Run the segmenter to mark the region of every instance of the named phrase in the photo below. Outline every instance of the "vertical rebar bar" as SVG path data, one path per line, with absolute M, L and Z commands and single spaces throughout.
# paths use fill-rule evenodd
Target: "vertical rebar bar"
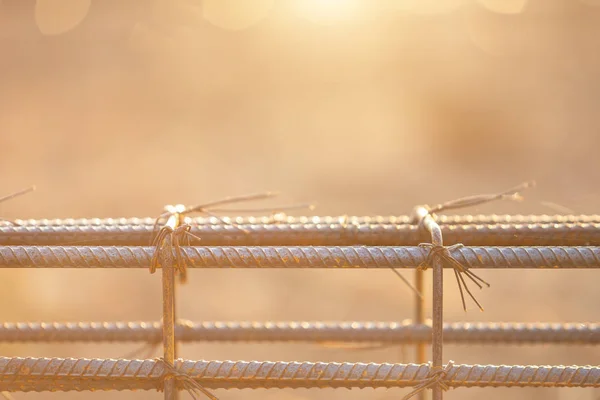
M 174 367 L 175 355 L 175 276 L 174 259 L 172 249 L 172 239 L 171 235 L 166 235 L 163 243 L 159 243 L 158 246 L 163 249 L 160 253 L 160 261 L 162 272 L 163 312 L 163 338 L 164 362 Z M 164 380 L 164 400 L 175 400 L 177 392 L 175 376 L 167 376 Z M 173 229 L 176 228 L 178 217 L 172 215 L 168 220 L 166 224 Z
M 436 255 L 433 259 L 433 295 L 432 318 L 432 372 L 443 370 L 443 275 L 443 259 Z M 441 228 L 435 221 L 431 215 L 427 215 L 422 222 L 426 228 L 431 234 L 431 243 L 435 246 L 443 246 L 443 241 Z M 434 385 L 432 391 L 432 400 L 443 400 L 443 391 L 441 385 Z
M 420 324 L 425 324 L 425 306 L 424 283 L 424 271 L 417 269 L 415 272 L 415 287 L 418 293 L 414 295 L 415 305 L 415 316 L 414 314 L 415 323 Z M 420 227 L 423 222 L 423 220 L 429 213 L 425 207 L 421 206 L 418 206 L 414 208 L 411 220 L 412 223 Z M 418 365 L 426 363 L 427 356 L 426 353 L 426 343 L 418 343 L 416 346 L 416 357 Z M 426 400 L 427 396 L 427 391 L 423 391 L 418 394 L 418 400 Z
M 180 226 L 185 223 L 184 220 L 185 219 L 184 215 L 180 213 L 176 205 L 175 210 L 172 217 L 175 221 L 175 228 Z M 175 281 L 173 284 L 173 317 L 176 325 L 178 320 L 177 315 L 177 306 L 176 302 L 177 296 L 176 297 L 177 289 L 177 285 Z M 178 359 L 180 344 L 179 338 L 174 333 L 174 359 Z M 174 400 L 179 400 L 180 394 L 178 390 L 175 389 Z
M 415 272 L 415 286 L 418 291 L 422 296 L 415 295 L 415 323 L 420 325 L 425 324 L 425 314 L 424 310 L 425 306 L 424 295 L 424 271 L 417 269 Z M 417 363 L 422 364 L 426 362 L 426 347 L 425 343 L 419 343 L 417 346 Z
M 425 306 L 424 295 L 424 271 L 417 269 L 415 272 L 415 287 L 421 295 L 415 294 L 414 298 L 415 300 L 415 322 L 418 324 L 425 324 L 425 319 L 424 310 Z M 416 356 L 418 364 L 424 364 L 426 361 L 426 343 L 418 343 L 416 346 Z M 418 400 L 427 400 L 427 391 L 421 391 L 418 396 Z

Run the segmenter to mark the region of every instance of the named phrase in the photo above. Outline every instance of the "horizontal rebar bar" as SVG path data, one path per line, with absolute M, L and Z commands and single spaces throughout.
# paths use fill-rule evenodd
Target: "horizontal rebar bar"
M 291 246 L 289 247 L 182 247 L 182 255 L 188 267 L 195 268 L 416 268 L 426 262 L 430 250 L 417 246 L 395 247 L 374 247 L 358 246 L 336 247 Z M 155 247 L 92 247 L 58 246 L 0 246 L 0 268 L 142 268 L 150 266 Z M 464 266 L 470 268 L 600 268 L 600 247 L 465 247 L 451 251 L 453 257 Z
M 197 217 L 186 217 L 185 222 L 194 225 L 200 225 L 204 224 L 215 225 L 224 224 L 222 222 L 246 225 L 282 223 L 287 224 L 333 224 L 337 223 L 368 224 L 409 224 L 413 222 L 412 217 L 407 215 L 393 216 L 350 216 L 346 215 L 336 216 L 289 216 L 278 214 L 269 216 L 251 216 Z M 453 225 L 464 224 L 534 224 L 557 223 L 600 223 L 600 215 L 505 215 L 494 214 L 486 215 L 478 215 L 438 215 L 436 219 L 440 225 L 447 224 Z M 23 226 L 89 226 L 148 225 L 153 225 L 157 219 L 150 217 L 140 218 L 83 218 L 75 219 L 71 218 L 65 219 L 18 219 L 13 222 Z M 7 226 L 11 223 L 0 221 L 0 226 Z
M 427 364 L 327 363 L 319 362 L 217 361 L 197 361 L 177 360 L 175 367 L 178 373 L 186 375 L 206 388 L 239 388 L 383 388 L 415 386 L 429 377 L 430 369 Z M 168 372 L 161 361 L 151 360 L 76 359 L 44 358 L 0 358 L 0 391 L 135 390 L 160 389 L 163 376 Z M 539 366 L 453 365 L 448 371 L 444 380 L 449 387 L 586 387 L 593 388 L 600 387 L 600 366 Z M 177 375 L 178 387 L 183 388 L 181 377 Z
M 194 244 L 213 245 L 374 245 L 385 246 L 418 245 L 424 237 L 418 226 L 409 224 L 342 222 L 338 220 L 329 222 L 243 224 L 239 225 L 219 224 L 192 224 L 191 233 L 202 240 Z M 445 241 L 449 244 L 460 243 L 467 245 L 589 245 L 600 244 L 600 223 L 544 223 L 512 224 L 473 224 L 441 225 Z M 151 224 L 33 225 L 0 227 L 0 245 L 71 245 L 75 244 L 98 245 L 149 245 L 156 228 Z
M 304 321 L 282 322 L 206 322 L 178 321 L 176 328 L 177 340 L 183 342 L 213 341 L 228 342 L 301 342 L 320 343 L 325 342 L 376 343 L 388 345 L 422 343 L 431 342 L 431 324 L 414 325 L 410 321 L 396 322 L 310 322 Z M 567 345 L 580 344 L 600 344 L 600 324 L 592 323 L 466 323 L 444 323 L 444 339 L 446 343 L 461 344 L 563 344 Z M 158 322 L 75 322 L 65 323 L 52 322 L 48 323 L 5 323 L 0 326 L 0 342 L 160 342 L 162 337 L 162 325 Z

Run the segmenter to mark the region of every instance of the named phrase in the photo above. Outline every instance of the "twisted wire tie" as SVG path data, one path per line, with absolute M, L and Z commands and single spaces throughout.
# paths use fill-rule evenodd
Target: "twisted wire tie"
M 261 193 L 231 197 L 195 206 L 187 206 L 180 204 L 174 206 L 170 205 L 165 206 L 165 212 L 156 219 L 153 228 L 154 233 L 162 220 L 167 217 L 167 223 L 161 228 L 158 231 L 155 238 L 151 240 L 151 245 L 157 247 L 151 260 L 150 273 L 154 273 L 160 262 L 160 253 L 164 251 L 175 252 L 175 268 L 180 277 L 180 282 L 184 284 L 187 280 L 187 263 L 180 245 L 191 246 L 190 238 L 201 241 L 201 238 L 191 233 L 192 225 L 183 223 L 183 217 L 188 214 L 196 212 L 201 212 L 217 219 L 223 224 L 232 226 L 248 236 L 249 231 L 215 214 L 214 212 L 225 211 L 236 211 L 229 209 L 219 209 L 213 207 L 221 205 L 258 200 L 274 197 L 278 194 L 274 192 Z M 314 209 L 313 205 L 300 204 L 288 206 L 279 207 L 280 210 L 287 209 L 291 210 L 295 209 L 304 208 Z M 170 246 L 163 246 L 164 240 L 170 234 Z M 259 211 L 263 211 L 266 209 L 252 209 L 246 210 L 238 209 L 238 212 Z M 175 216 L 175 222 L 173 227 L 168 224 L 169 219 Z
M 477 300 L 468 287 L 463 275 L 464 274 L 481 289 L 483 288 L 482 283 L 490 288 L 490 284 L 471 271 L 452 256 L 451 251 L 464 247 L 463 244 L 457 244 L 450 246 L 434 245 L 431 243 L 422 243 L 418 246 L 430 250 L 425 261 L 420 264 L 416 269 L 424 271 L 433 264 L 434 257 L 439 257 L 449 265 L 451 266 L 455 274 L 460 293 L 464 311 L 466 312 L 466 301 L 465 303 L 463 288 L 477 305 L 481 311 L 485 311 L 481 305 Z
M 187 208 L 181 205 L 175 206 L 165 206 L 166 212 L 156 219 L 153 229 L 154 232 L 163 217 L 167 217 L 167 222 L 159 230 L 154 239 L 152 239 L 151 245 L 156 247 L 150 263 L 150 273 L 154 273 L 158 265 L 160 265 L 161 253 L 166 251 L 167 252 L 175 253 L 175 260 L 174 264 L 176 271 L 180 278 L 181 283 L 187 282 L 187 263 L 180 245 L 190 246 L 190 237 L 199 240 L 201 239 L 190 232 L 192 228 L 190 224 L 182 224 L 182 217 Z M 165 239 L 170 236 L 169 246 L 165 246 Z M 174 218 L 173 224 L 169 224 L 170 218 Z
M 293 210 L 304 209 L 315 210 L 314 204 L 295 204 L 272 208 L 251 208 L 247 209 L 223 208 L 217 208 L 219 206 L 266 199 L 276 197 L 279 192 L 266 192 L 260 193 L 230 197 L 194 206 L 187 206 L 180 204 L 173 206 L 165 206 L 165 212 L 158 217 L 154 225 L 155 230 L 160 219 L 166 217 L 168 218 L 174 215 L 179 215 L 178 221 L 182 226 L 183 216 L 193 213 L 203 213 L 220 221 L 222 224 L 231 226 L 246 234 L 251 233 L 237 224 L 226 219 L 216 214 L 218 212 L 235 212 L 239 213 L 254 212 L 269 212 L 276 214 L 285 210 Z M 193 236 L 195 239 L 200 240 L 200 238 Z
M 201 239 L 190 233 L 191 225 L 185 224 L 174 229 L 170 226 L 166 225 L 161 228 L 158 233 L 152 244 L 155 248 L 150 265 L 150 273 L 154 273 L 158 265 L 160 265 L 160 260 L 161 252 L 175 252 L 175 261 L 174 265 L 182 283 L 187 282 L 187 263 L 181 247 L 183 241 L 183 245 L 190 246 L 190 236 L 199 240 Z M 165 240 L 167 236 L 170 236 L 169 246 L 165 245 Z
M 174 366 L 167 362 L 162 357 L 155 359 L 159 362 L 162 363 L 166 372 L 161 376 L 161 381 L 164 382 L 164 380 L 171 377 L 175 378 L 179 378 L 183 385 L 183 387 L 190 395 L 194 400 L 198 400 L 199 397 L 196 396 L 199 392 L 203 394 L 207 397 L 212 400 L 220 400 L 195 380 L 187 374 L 181 372 L 177 370 Z
M 418 270 L 424 270 L 433 265 L 433 261 L 435 256 L 439 257 L 453 268 L 455 276 L 459 289 L 462 303 L 464 311 L 467 312 L 464 294 L 465 290 L 471 298 L 477 305 L 481 311 L 485 311 L 467 286 L 463 273 L 481 289 L 483 288 L 481 282 L 490 288 L 490 284 L 464 266 L 451 255 L 450 251 L 464 247 L 463 244 L 456 244 L 448 247 L 437 245 L 430 243 L 421 243 L 419 246 L 430 250 L 425 262 L 418 266 Z M 430 215 L 435 221 L 435 213 L 448 210 L 469 207 L 483 204 L 497 200 L 509 200 L 520 201 L 524 198 L 520 195 L 521 191 L 535 186 L 535 181 L 529 181 L 516 186 L 508 190 L 494 194 L 486 194 L 463 197 L 458 199 L 439 204 L 433 207 L 423 206 L 426 211 L 426 215 L 420 216 L 417 225 L 423 229 L 425 216 Z
M 449 387 L 445 381 L 447 375 L 453 367 L 454 363 L 451 359 L 443 370 L 436 370 L 430 369 L 429 376 L 420 383 L 414 387 L 414 390 L 407 395 L 401 400 L 407 400 L 413 397 L 423 391 L 436 385 L 438 385 L 443 391 L 447 391 Z M 430 364 L 430 368 L 432 368 L 431 363 Z

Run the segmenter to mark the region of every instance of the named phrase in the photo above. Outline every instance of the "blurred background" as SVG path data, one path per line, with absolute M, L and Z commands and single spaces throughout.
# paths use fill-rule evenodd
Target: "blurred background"
M 0 194 L 7 194 L 35 183 L 38 191 L 0 205 L 1 218 L 36 218 L 157 216 L 166 203 L 194 204 L 229 196 L 269 190 L 282 190 L 283 196 L 272 204 L 315 201 L 318 215 L 408 214 L 415 204 L 436 203 L 466 195 L 499 191 L 533 178 L 538 184 L 521 203 L 493 203 L 463 213 L 557 213 L 546 202 L 556 203 L 577 213 L 598 213 L 600 98 L 600 0 L 0 0 Z M 179 317 L 195 320 L 401 320 L 413 317 L 412 293 L 388 271 L 273 271 L 195 270 L 178 294 Z M 0 321 L 157 320 L 161 317 L 160 277 L 146 271 L 0 270 Z M 597 271 L 484 271 L 480 274 L 493 285 L 478 295 L 486 310 L 463 312 L 453 277 L 447 274 L 444 315 L 447 321 L 599 321 Z M 413 347 L 360 351 L 295 344 L 196 344 L 182 345 L 180 356 L 195 359 L 414 362 Z M 599 364 L 600 348 L 580 346 L 446 346 L 444 358 L 458 363 L 531 364 Z M 220 399 L 397 399 L 409 390 L 339 390 L 215 391 Z M 0 345 L 2 356 L 122 357 L 138 345 Z M 445 395 L 449 399 L 597 399 L 598 392 L 575 389 L 456 389 Z M 162 393 L 16 393 L 15 399 L 159 399 Z

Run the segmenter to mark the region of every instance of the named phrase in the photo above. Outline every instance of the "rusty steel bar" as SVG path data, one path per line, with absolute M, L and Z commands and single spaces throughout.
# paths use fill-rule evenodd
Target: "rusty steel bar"
M 433 257 L 433 273 L 432 278 L 433 282 L 432 299 L 432 358 L 431 372 L 435 373 L 443 370 L 443 294 L 443 275 L 444 263 L 442 257 L 438 255 Z M 425 214 L 422 220 L 423 227 L 431 234 L 431 244 L 435 246 L 443 246 L 443 241 L 442 232 L 439 226 L 434 219 L 424 207 Z M 443 400 L 443 390 L 441 385 L 437 384 L 432 387 L 432 400 Z
M 415 268 L 425 262 L 430 250 L 419 246 L 393 247 L 378 247 L 356 246 L 335 247 L 291 246 L 289 247 L 182 247 L 183 256 L 189 268 Z M 0 268 L 144 268 L 150 265 L 152 256 L 155 251 L 155 247 L 117 247 L 37 246 L 0 246 Z M 600 268 L 600 247 L 464 247 L 452 251 L 452 256 L 465 267 L 474 268 L 560 268 L 564 269 L 581 268 Z
M 220 225 L 224 222 L 243 225 L 284 224 L 334 224 L 338 223 L 361 224 L 388 224 L 405 225 L 413 223 L 413 216 L 404 215 L 396 216 L 350 216 L 346 215 L 336 216 L 289 216 L 277 214 L 269 216 L 226 216 L 218 218 L 214 217 L 185 217 L 183 221 L 193 225 Z M 441 225 L 473 224 L 477 225 L 500 224 L 565 224 L 600 223 L 600 215 L 505 215 L 494 214 L 486 215 L 436 215 L 436 221 Z M 17 219 L 13 222 L 22 226 L 122 226 L 131 225 L 138 226 L 142 225 L 151 226 L 155 223 L 156 218 L 148 217 L 140 218 L 111 218 L 47 219 Z M 13 225 L 7 222 L 0 222 L 0 226 Z
M 196 361 L 178 360 L 175 365 L 176 371 L 189 377 L 206 388 L 242 389 L 247 388 L 370 388 L 412 387 L 420 383 L 430 375 L 430 367 L 425 364 L 331 363 L 315 362 L 213 361 Z M 163 376 L 168 372 L 162 361 L 150 360 L 77 359 L 45 358 L 2 358 L 0 360 L 0 391 L 14 391 L 131 390 L 149 390 L 161 388 Z M 526 366 L 484 365 L 452 365 L 443 382 L 450 387 L 579 387 L 600 388 L 600 366 Z M 177 375 L 178 388 L 184 387 L 181 378 Z
M 425 284 L 424 286 L 425 272 L 421 269 L 415 269 L 415 287 L 418 293 L 416 293 L 414 297 L 415 307 L 415 315 L 414 315 L 416 326 L 423 326 L 425 322 Z M 426 233 L 421 229 L 424 218 L 429 214 L 429 211 L 424 207 L 417 206 L 413 211 L 413 216 L 410 222 L 419 229 L 422 233 Z M 426 341 L 418 342 L 415 349 L 417 363 L 422 364 L 427 361 L 427 356 Z M 418 394 L 418 400 L 426 400 L 427 396 L 427 392 L 423 391 Z M 431 330 L 430 330 L 427 342 L 431 342 Z
M 422 296 L 415 294 L 414 298 L 415 306 L 415 323 L 418 325 L 424 325 L 425 321 L 424 279 L 424 271 L 417 269 L 415 272 L 415 287 Z M 421 364 L 426 362 L 427 358 L 426 349 L 425 343 L 418 343 L 416 347 L 416 355 L 417 363 Z
M 173 355 L 175 360 L 179 358 L 180 346 L 180 342 L 178 338 L 176 333 L 178 325 L 177 308 L 177 284 L 175 281 L 173 284 L 173 324 L 174 336 L 173 338 L 174 342 Z M 167 224 L 171 220 L 175 221 L 171 224 L 178 228 L 183 222 L 185 216 L 179 213 L 182 209 L 176 206 L 169 206 L 165 209 L 169 209 L 174 212 L 171 217 L 168 219 Z M 178 400 L 181 398 L 180 394 L 178 390 L 176 390 L 173 396 L 173 400 Z M 179 265 L 176 267 L 180 267 Z
M 331 222 L 283 223 L 272 223 L 231 225 L 225 224 L 192 224 L 191 233 L 203 240 L 198 244 L 209 245 L 381 245 L 418 245 L 421 239 L 419 228 L 413 224 L 379 223 L 369 223 L 335 220 Z M 500 245 L 504 246 L 517 245 L 585 245 L 600 244 L 600 223 L 541 223 L 471 224 L 441 225 L 445 241 L 450 244 L 461 243 L 468 245 Z M 0 226 L 0 245 L 62 245 L 75 244 L 98 245 L 148 245 L 153 234 L 154 226 L 150 224 L 58 225 L 32 225 L 19 226 Z
M 175 328 L 176 340 L 183 342 L 213 341 L 228 342 L 303 342 L 314 343 L 333 342 L 356 343 L 377 343 L 385 345 L 431 343 L 431 321 L 422 324 L 413 324 L 409 321 L 397 322 L 362 322 L 358 321 L 338 322 L 317 322 L 303 321 L 281 322 L 208 322 L 177 321 Z M 461 345 L 488 344 L 529 345 L 540 344 L 589 345 L 600 345 L 600 324 L 593 323 L 443 323 L 444 343 Z M 5 323 L 0 325 L 0 342 L 11 343 L 56 342 L 142 342 L 159 343 L 162 337 L 162 324 L 158 322 L 71 322 L 64 323 L 50 322 L 48 323 Z
M 174 256 L 171 250 L 172 244 L 172 239 L 171 235 L 166 235 L 162 243 L 158 243 L 157 247 L 163 247 L 160 251 L 159 257 L 162 273 L 162 294 L 163 308 L 162 317 L 163 361 L 169 365 L 174 365 L 175 357 L 175 275 Z M 174 376 L 168 376 L 163 379 L 164 400 L 175 400 L 177 393 L 176 382 Z M 173 215 L 167 221 L 166 226 L 175 229 L 177 225 L 178 217 Z

